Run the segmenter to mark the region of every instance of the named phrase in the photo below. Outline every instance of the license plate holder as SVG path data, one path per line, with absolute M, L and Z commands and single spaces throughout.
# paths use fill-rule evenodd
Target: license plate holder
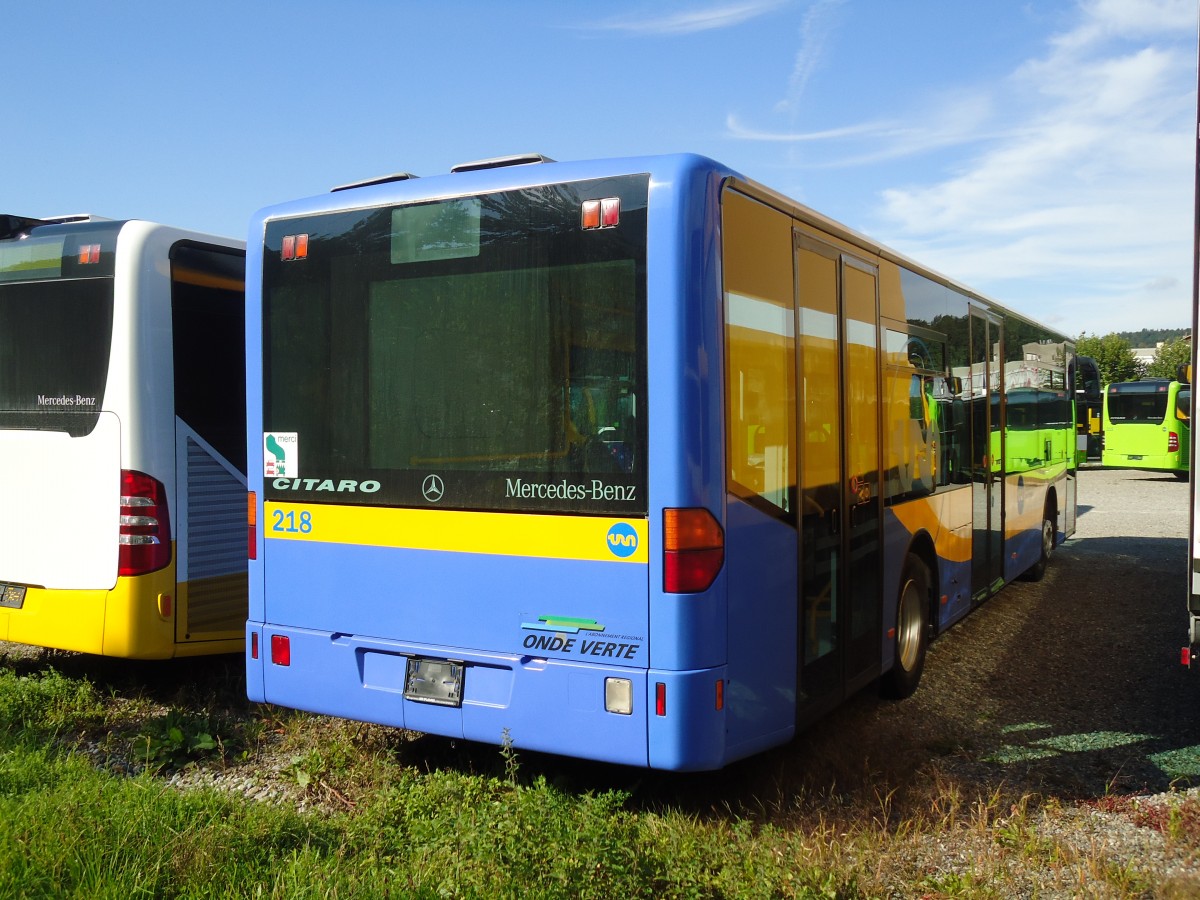
M 412 701 L 452 707 L 461 707 L 465 665 L 461 662 L 448 660 L 419 657 L 408 657 L 406 667 L 404 697 Z
M 26 586 L 22 585 L 0 582 L 0 607 L 14 609 L 21 609 L 25 598 L 26 590 Z

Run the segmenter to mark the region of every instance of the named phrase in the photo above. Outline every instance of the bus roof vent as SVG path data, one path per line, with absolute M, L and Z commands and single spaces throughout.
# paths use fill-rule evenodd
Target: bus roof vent
M 89 214 L 83 213 L 35 218 L 8 214 L 0 214 L 0 238 L 10 238 L 22 233 L 26 233 L 32 228 L 40 226 L 92 221 L 108 221 L 107 219 Z
M 19 216 L 7 214 L 0 214 L 0 239 L 10 239 L 27 236 L 32 228 L 48 225 L 54 225 L 81 222 L 112 221 L 105 218 L 88 214 L 75 214 L 38 218 Z
M 12 239 L 27 234 L 32 228 L 40 225 L 47 224 L 46 220 L 0 213 L 0 239 Z
M 454 173 L 511 166 L 555 162 L 555 160 L 540 154 L 532 153 L 527 153 L 481 160 L 464 163 L 453 166 L 450 171 Z
M 369 186 L 412 179 L 419 177 L 407 172 L 402 172 L 333 187 L 329 192 L 335 192 Z
M 105 221 L 112 221 L 103 217 L 96 216 L 91 214 L 83 213 L 48 217 L 41 220 L 41 224 L 62 224 L 78 222 Z

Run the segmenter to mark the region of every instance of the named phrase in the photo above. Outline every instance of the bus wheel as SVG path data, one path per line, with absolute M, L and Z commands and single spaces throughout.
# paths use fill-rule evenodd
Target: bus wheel
M 931 579 L 928 567 L 918 555 L 910 553 L 905 560 L 897 606 L 897 618 L 895 632 L 895 660 L 892 668 L 882 676 L 881 693 L 887 697 L 898 699 L 910 696 L 917 689 L 923 670 L 927 645 L 926 613 L 929 608 L 930 584 Z
M 1044 511 L 1041 529 L 1041 551 L 1038 561 L 1021 576 L 1023 580 L 1035 582 L 1042 580 L 1045 574 L 1049 557 L 1054 548 L 1055 532 L 1055 523 L 1052 509 L 1048 504 Z

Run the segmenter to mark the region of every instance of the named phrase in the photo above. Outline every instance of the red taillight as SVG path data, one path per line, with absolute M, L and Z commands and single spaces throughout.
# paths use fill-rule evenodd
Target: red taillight
M 701 508 L 664 510 L 664 591 L 671 593 L 693 593 L 706 590 L 713 583 L 723 564 L 724 536 L 720 525 L 708 510 Z
M 1174 432 L 1170 432 L 1168 438 L 1168 452 L 1178 452 L 1179 448 L 1179 435 Z
M 164 568 L 171 561 L 171 546 L 169 516 L 166 491 L 162 483 L 143 473 L 130 470 L 121 470 L 120 493 L 118 576 L 141 575 Z
M 620 222 L 620 198 L 606 198 L 601 201 L 601 227 L 606 228 L 613 228 L 618 226 Z
M 271 662 L 276 665 L 283 666 L 290 666 L 290 640 L 287 636 L 281 635 L 271 635 Z
M 257 631 L 251 633 L 251 659 L 257 660 L 259 657 L 259 636 Z
M 666 684 L 660 682 L 655 684 L 655 710 L 657 716 L 666 716 Z
M 248 495 L 247 517 L 248 529 L 248 559 L 252 560 L 256 560 L 256 492 L 250 491 Z

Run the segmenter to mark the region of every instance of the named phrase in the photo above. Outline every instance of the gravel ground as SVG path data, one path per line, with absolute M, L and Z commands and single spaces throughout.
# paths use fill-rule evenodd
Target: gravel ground
M 872 859 L 857 858 L 857 849 L 832 847 L 829 855 L 877 873 L 866 889 L 891 897 L 1200 897 L 1200 838 L 1170 839 L 1161 825 L 1185 797 L 1200 801 L 1200 728 L 1195 717 L 1200 675 L 1179 665 L 1179 650 L 1186 640 L 1188 484 L 1167 476 L 1093 467 L 1080 471 L 1078 533 L 1055 552 L 1043 582 L 1012 584 L 932 645 L 920 690 L 909 700 L 889 704 L 866 690 L 786 746 L 713 775 L 669 777 L 533 756 L 522 758 L 522 771 L 581 787 L 623 787 L 648 808 L 667 801 L 705 818 L 742 818 L 812 830 L 815 821 L 836 829 L 840 821 L 862 825 L 863 811 L 874 808 L 882 830 L 893 836 L 871 845 Z M 320 805 L 330 798 L 299 789 L 288 770 L 290 754 L 267 739 L 249 758 L 223 767 L 199 765 L 165 777 L 179 787 L 210 786 L 270 802 Z M 489 771 L 497 751 L 408 736 L 382 739 L 405 743 L 404 762 L 429 768 L 447 764 Z M 0 658 L 79 671 L 102 684 L 127 683 L 130 671 L 83 656 L 65 667 L 66 657 L 0 643 Z M 187 677 L 232 682 L 234 663 L 190 662 Z M 114 754 L 111 741 L 85 747 L 98 762 L 116 771 L 136 771 L 137 765 Z M 1127 872 L 1154 889 L 1122 894 L 1102 872 Z M 942 829 L 902 827 L 913 821 L 949 823 Z M 960 891 L 912 888 L 928 885 L 967 885 Z
M 1181 780 L 1200 784 L 1200 731 L 1196 717 L 1200 674 L 1181 667 L 1178 653 L 1187 640 L 1186 602 L 1189 566 L 1187 543 L 1189 485 L 1172 477 L 1124 470 L 1089 469 L 1080 473 L 1078 526 L 1075 536 L 1056 551 L 1043 583 L 1015 583 L 935 644 L 927 693 L 917 701 L 924 711 L 970 730 L 985 763 L 1022 788 L 1066 799 L 1096 799 L 1115 793 L 1166 791 Z
M 1027 815 L 1043 838 L 1055 838 L 1098 865 L 1129 871 L 1158 886 L 1152 896 L 1200 898 L 1200 863 L 1195 842 L 1168 841 L 1161 830 L 1136 823 L 1164 822 L 1167 808 L 1196 793 L 1190 786 L 1200 784 L 1200 671 L 1188 671 L 1179 664 L 1179 650 L 1187 641 L 1186 596 L 1190 566 L 1187 542 L 1189 485 L 1171 476 L 1095 467 L 1080 471 L 1078 532 L 1055 552 L 1042 583 L 1015 582 L 934 643 L 920 689 L 909 701 L 886 705 L 866 697 L 833 715 L 810 740 L 814 747 L 828 747 L 840 728 L 886 735 L 890 749 L 912 772 L 883 770 L 886 789 L 903 792 L 915 782 L 955 787 L 968 796 L 1030 799 Z M 895 847 L 898 867 L 926 873 L 969 871 L 995 849 L 1006 822 L 1000 818 L 988 825 Z M 1039 897 L 1115 896 L 1080 874 L 1080 867 L 1031 866 L 1028 853 L 994 861 L 1011 879 L 1012 895 Z M 913 815 L 925 794 L 913 789 L 906 812 Z

